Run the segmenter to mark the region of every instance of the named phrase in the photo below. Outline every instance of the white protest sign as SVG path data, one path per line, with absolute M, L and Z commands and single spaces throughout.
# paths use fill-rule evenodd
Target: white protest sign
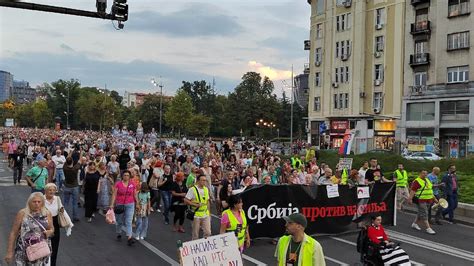
M 360 186 L 358 187 L 357 188 L 357 193 L 358 199 L 369 198 L 370 198 L 370 196 L 369 187 L 367 186 Z
M 206 266 L 216 265 L 217 266 L 239 266 L 243 265 L 241 256 L 238 245 L 237 239 L 234 233 L 230 232 L 231 233 L 222 234 L 182 243 L 184 244 L 178 249 L 181 257 L 181 265 Z
M 344 169 L 348 170 L 352 169 L 352 166 L 353 158 L 340 158 L 339 161 L 338 166 L 338 170 L 342 170 Z
M 328 198 L 332 198 L 339 197 L 338 186 L 337 184 L 333 185 L 327 185 L 326 188 L 327 190 L 327 194 Z

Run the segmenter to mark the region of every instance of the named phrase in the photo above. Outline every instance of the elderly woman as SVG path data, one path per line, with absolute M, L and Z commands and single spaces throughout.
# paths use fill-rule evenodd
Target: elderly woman
M 50 255 L 30 262 L 26 253 L 26 249 L 31 245 L 44 241 L 46 241 L 51 250 L 51 244 L 49 238 L 54 235 L 55 230 L 54 229 L 51 213 L 45 208 L 45 198 L 41 192 L 33 192 L 29 197 L 25 208 L 20 210 L 17 214 L 8 239 L 7 252 L 5 259 L 7 263 L 11 263 L 15 260 L 16 265 L 34 265 L 36 266 L 49 265 L 50 261 Z
M 59 224 L 58 215 L 60 211 L 64 211 L 62 203 L 60 197 L 54 195 L 57 191 L 57 186 L 53 183 L 48 183 L 45 187 L 45 206 L 51 214 L 55 233 L 53 237 L 51 237 L 51 244 L 52 248 L 51 259 L 51 266 L 56 266 L 56 260 L 59 246 L 60 238 L 60 228 Z

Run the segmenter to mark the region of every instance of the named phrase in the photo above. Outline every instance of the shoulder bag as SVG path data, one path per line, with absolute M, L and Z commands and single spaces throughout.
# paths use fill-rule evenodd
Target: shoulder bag
M 186 218 L 190 220 L 194 220 L 194 218 L 196 211 L 200 208 L 198 207 L 193 210 L 192 207 L 188 207 L 186 210 Z M 199 203 L 201 202 L 200 195 L 198 190 L 196 186 L 193 186 L 193 187 L 196 191 Z
M 121 214 L 125 211 L 125 207 L 122 203 L 121 205 L 116 205 L 114 208 L 114 213 L 117 214 Z M 127 187 L 125 195 L 125 199 L 127 198 L 128 190 L 130 184 L 128 184 Z M 123 182 L 122 183 L 123 185 Z
M 423 192 L 426 186 L 427 182 L 425 179 L 425 183 L 424 186 L 418 195 L 419 196 L 414 195 L 412 199 L 412 203 L 417 204 L 419 204 L 419 198 Z
M 64 211 L 65 211 L 61 201 L 60 197 L 57 196 L 56 198 L 58 202 L 58 222 L 60 227 L 63 228 L 69 227 L 70 225 L 68 220 L 65 216 Z
M 48 256 L 51 254 L 51 251 L 46 240 L 43 240 L 35 244 L 31 245 L 31 240 L 26 250 L 27 257 L 30 262 L 32 262 Z M 46 230 L 42 224 L 33 217 L 33 216 L 29 215 L 45 232 Z

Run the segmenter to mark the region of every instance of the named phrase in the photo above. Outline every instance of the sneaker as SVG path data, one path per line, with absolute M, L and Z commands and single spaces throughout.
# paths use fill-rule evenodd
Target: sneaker
M 90 223 L 92 222 L 92 218 L 88 218 L 87 222 Z
M 93 218 L 95 218 L 95 214 L 93 212 L 92 217 Z
M 144 240 L 146 238 L 144 237 L 140 237 L 140 240 Z
M 137 241 L 140 240 L 140 237 L 136 236 L 135 238 Z
M 122 234 L 118 234 L 116 237 L 117 240 L 120 241 L 122 236 L 120 235 Z
M 415 229 L 419 231 L 421 231 L 421 229 L 418 224 L 414 223 L 413 222 L 411 226 L 414 230 Z
M 131 246 L 136 242 L 132 239 L 134 238 L 129 238 L 127 241 L 127 245 L 130 246 Z
M 431 228 L 427 228 L 426 231 L 426 233 L 433 235 L 437 233 Z

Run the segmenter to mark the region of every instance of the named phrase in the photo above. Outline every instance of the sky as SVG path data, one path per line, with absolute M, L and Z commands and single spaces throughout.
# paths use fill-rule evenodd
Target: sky
M 290 84 L 291 68 L 293 64 L 295 75 L 301 73 L 309 57 L 309 51 L 303 51 L 303 40 L 309 39 L 310 7 L 306 0 L 203 0 L 199 1 L 169 0 L 129 0 L 129 18 L 123 30 L 116 30 L 111 21 L 107 20 L 0 7 L 0 69 L 13 73 L 15 80 L 26 80 L 33 86 L 62 79 L 78 79 L 83 86 L 105 87 L 115 90 L 122 94 L 126 91 L 135 92 L 155 92 L 151 79 L 162 82 L 165 95 L 173 95 L 180 86 L 182 81 L 206 80 L 211 81 L 215 78 L 215 91 L 220 94 L 226 94 L 234 89 L 239 83 L 243 74 L 249 71 L 255 71 L 274 80 L 276 94 L 280 95 L 286 84 Z M 36 3 L 95 11 L 95 0 L 26 0 Z M 107 0 L 108 13 L 113 0 Z

